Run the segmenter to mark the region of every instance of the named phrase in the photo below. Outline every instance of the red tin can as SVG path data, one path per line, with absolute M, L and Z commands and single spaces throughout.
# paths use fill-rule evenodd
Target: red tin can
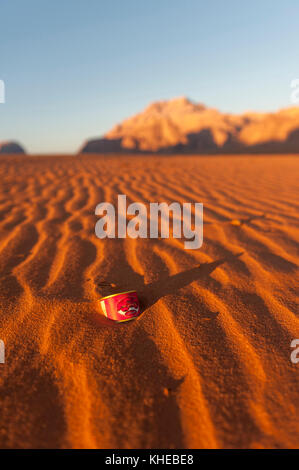
M 114 294 L 104 297 L 100 301 L 100 303 L 102 310 L 106 317 L 117 322 L 122 322 L 134 319 L 140 315 L 140 307 L 139 302 L 136 291 L 129 291 L 125 292 Z

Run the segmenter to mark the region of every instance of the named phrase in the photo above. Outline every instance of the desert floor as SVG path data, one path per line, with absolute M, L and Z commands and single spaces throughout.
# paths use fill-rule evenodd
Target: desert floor
M 6 362 L 0 365 L 0 447 L 5 448 L 82 448 L 220 448 L 299 447 L 299 365 L 291 362 L 291 341 L 299 336 L 299 322 L 296 298 L 298 283 L 298 180 L 299 158 L 295 156 L 256 156 L 190 157 L 124 156 L 22 157 L 9 156 L 0 158 L 0 338 L 5 342 Z M 94 213 L 97 204 L 104 201 L 115 202 L 118 194 L 126 194 L 129 202 L 204 202 L 204 243 L 200 250 L 185 250 L 182 239 L 97 239 L 93 231 L 98 218 Z M 138 320 L 122 324 L 111 323 L 101 315 L 98 301 L 102 294 L 121 290 L 137 289 L 142 300 L 143 314 Z

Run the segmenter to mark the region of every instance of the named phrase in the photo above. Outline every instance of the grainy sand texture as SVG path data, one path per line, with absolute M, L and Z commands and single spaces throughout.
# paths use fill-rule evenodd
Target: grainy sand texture
M 296 294 L 298 287 L 298 181 L 299 159 L 295 156 L 170 156 L 62 156 L 36 157 L 10 156 L 0 158 L 0 337 L 5 343 L 5 364 L 0 364 L 0 448 L 279 448 L 299 446 L 299 365 L 291 362 L 291 341 L 299 336 L 299 324 Z M 126 194 L 128 202 L 204 202 L 204 244 L 199 250 L 186 250 L 182 239 L 97 239 L 94 232 L 96 204 L 105 201 L 116 204 L 118 194 Z M 111 323 L 101 315 L 99 300 L 102 294 L 137 289 L 144 313 L 137 320 L 122 324 Z

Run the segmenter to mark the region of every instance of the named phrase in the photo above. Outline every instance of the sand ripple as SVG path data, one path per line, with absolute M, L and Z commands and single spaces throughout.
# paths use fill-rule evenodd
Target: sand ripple
M 298 447 L 299 423 L 298 409 L 299 389 L 299 366 L 290 362 L 290 340 L 299 337 L 299 324 L 296 294 L 298 283 L 298 241 L 299 233 L 297 177 L 299 160 L 295 157 L 128 157 L 19 157 L 0 158 L 0 337 L 6 343 L 6 364 L 0 366 L 0 447 L 160 448 L 194 447 L 199 448 Z M 117 194 L 126 194 L 129 201 L 204 202 L 204 246 L 198 251 L 186 251 L 181 240 L 99 240 L 94 236 L 95 206 L 102 201 L 116 202 Z M 107 284 L 113 284 L 112 290 L 137 288 L 142 301 L 144 313 L 137 321 L 122 325 L 111 324 L 99 314 L 98 298 L 107 291 Z

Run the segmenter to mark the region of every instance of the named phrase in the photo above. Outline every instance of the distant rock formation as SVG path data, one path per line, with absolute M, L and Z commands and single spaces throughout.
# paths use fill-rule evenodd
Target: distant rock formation
M 0 142 L 0 154 L 25 154 L 25 150 L 16 142 Z
M 116 126 L 101 138 L 89 141 L 81 148 L 80 153 L 115 153 L 119 152 L 136 153 L 144 152 L 149 153 L 260 153 L 299 153 L 299 107 L 295 107 L 281 110 L 275 113 L 245 113 L 241 115 L 222 113 L 216 109 L 207 108 L 202 104 L 194 103 L 187 98 L 183 97 L 171 100 L 156 102 L 147 107 L 144 111 L 124 121 Z

